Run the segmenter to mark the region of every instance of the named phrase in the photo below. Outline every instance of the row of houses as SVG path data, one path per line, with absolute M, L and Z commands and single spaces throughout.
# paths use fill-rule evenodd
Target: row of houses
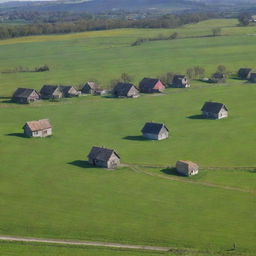
M 54 85 L 45 85 L 41 88 L 39 92 L 34 89 L 26 88 L 17 88 L 12 97 L 12 102 L 23 103 L 30 103 L 42 99 L 58 99 L 63 98 L 76 97 L 82 94 L 103 95 L 109 91 L 103 90 L 96 82 L 89 81 L 83 86 L 81 90 L 77 90 L 74 86 Z M 160 79 L 154 78 L 144 78 L 140 83 L 138 89 L 134 84 L 128 83 L 124 83 L 120 82 L 115 85 L 112 91 L 109 92 L 115 97 L 127 97 L 134 98 L 138 97 L 140 92 L 143 93 L 159 93 L 164 91 L 165 87 L 164 83 Z M 185 88 L 190 86 L 186 76 L 180 75 L 176 75 L 173 80 L 173 87 L 181 88 Z

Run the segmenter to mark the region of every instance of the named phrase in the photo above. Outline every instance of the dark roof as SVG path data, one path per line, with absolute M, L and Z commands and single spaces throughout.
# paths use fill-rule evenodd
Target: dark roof
M 223 107 L 224 107 L 227 112 L 228 110 L 224 104 L 215 102 L 206 102 L 202 108 L 201 111 L 206 112 L 217 114 L 218 114 Z
M 159 80 L 160 79 L 154 78 L 144 78 L 140 83 L 140 87 L 141 89 L 145 88 L 149 88 L 153 89 L 156 84 Z
M 40 93 L 43 94 L 53 94 L 58 87 L 59 86 L 53 85 L 45 85 L 41 88 Z
M 252 70 L 251 68 L 240 68 L 238 72 L 238 76 L 244 78 L 246 78 Z
M 226 76 L 222 73 L 216 72 L 218 73 L 214 73 L 212 76 L 212 78 L 217 79 L 224 79 L 225 77 Z
M 135 87 L 137 89 L 133 84 L 129 83 L 124 83 L 120 82 L 114 87 L 113 92 L 113 93 L 119 96 L 127 96 L 127 95 L 132 87 Z
M 70 89 L 74 88 L 75 89 L 73 86 L 68 86 L 60 85 L 59 87 L 64 94 L 68 94 Z
M 175 75 L 173 78 L 173 82 L 174 84 L 178 83 L 182 83 L 182 80 L 187 78 L 186 77 L 185 75 Z
M 110 158 L 113 153 L 120 159 L 119 155 L 114 151 L 114 150 L 101 147 L 98 147 L 94 146 L 91 150 L 88 156 L 89 158 L 102 161 L 106 161 L 107 162 Z
M 32 89 L 26 88 L 17 88 L 13 95 L 13 97 L 18 98 L 28 98 L 31 94 L 32 93 L 36 90 Z
M 143 133 L 159 134 L 161 130 L 163 127 L 168 131 L 169 131 L 167 127 L 163 124 L 159 123 L 147 122 L 149 123 L 146 123 L 141 131 Z

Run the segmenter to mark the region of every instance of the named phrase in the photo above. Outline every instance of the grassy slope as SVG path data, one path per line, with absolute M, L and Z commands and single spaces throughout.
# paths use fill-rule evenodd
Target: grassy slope
M 176 90 L 169 89 L 167 95 L 158 97 L 145 96 L 134 100 L 121 100 L 92 97 L 67 100 L 61 103 L 39 103 L 29 106 L 23 106 L 1 103 L 0 119 L 5 125 L 0 127 L 0 160 L 1 164 L 0 179 L 0 233 L 5 234 L 50 237 L 88 239 L 211 249 L 215 251 L 229 249 L 235 241 L 240 252 L 255 252 L 255 195 L 170 181 L 135 173 L 128 169 L 122 169 L 116 172 L 87 168 L 83 161 L 92 145 L 103 145 L 115 148 L 120 152 L 123 162 L 131 163 L 173 165 L 177 159 L 192 159 L 205 168 L 213 166 L 255 166 L 254 147 L 256 136 L 254 131 L 255 99 L 256 87 L 233 80 L 229 80 L 227 85 L 200 89 Z M 7 96 L 18 86 L 40 87 L 43 83 L 52 82 L 78 83 L 95 76 L 102 80 L 107 81 L 126 71 L 133 74 L 137 81 L 144 75 L 157 74 L 167 71 L 184 71 L 186 67 L 198 64 L 205 67 L 210 71 L 214 70 L 217 64 L 224 63 L 232 70 L 244 65 L 253 65 L 254 46 L 256 38 L 244 34 L 248 29 L 230 27 L 223 29 L 226 34 L 233 30 L 233 36 L 213 38 L 185 39 L 168 42 L 155 42 L 132 48 L 128 46 L 142 32 L 137 30 L 121 30 L 85 33 L 82 34 L 24 38 L 0 42 L 1 69 L 23 65 L 32 67 L 44 63 L 51 64 L 52 72 L 40 74 L 27 73 L 19 74 L 0 74 L 0 93 Z M 31 140 L 16 136 L 6 136 L 11 133 L 19 133 L 25 121 L 49 116 L 54 126 L 54 137 L 43 140 L 39 139 Z M 122 139 L 126 136 L 137 136 L 144 122 L 150 120 L 165 122 L 171 131 L 171 139 L 160 142 Z M 213 121 L 186 118 L 190 116 L 197 115 L 203 102 L 210 99 L 226 103 L 230 110 L 230 119 Z M 206 175 L 201 175 L 197 179 L 221 184 L 236 185 L 255 189 L 255 173 L 236 175 L 229 175 L 229 172 L 214 174 L 205 171 Z M 211 21 L 180 29 L 185 35 L 210 33 L 207 27 L 216 26 L 216 22 Z M 146 30 L 145 34 L 157 34 L 160 30 Z M 230 20 L 225 26 L 232 25 Z
M 133 74 L 137 83 L 143 76 L 154 76 L 168 71 L 183 72 L 189 67 L 196 65 L 200 65 L 205 67 L 209 73 L 215 71 L 216 66 L 223 63 L 231 70 L 235 70 L 244 65 L 254 65 L 254 61 L 251 57 L 254 53 L 255 37 L 246 35 L 249 33 L 254 34 L 255 27 L 245 28 L 241 28 L 235 27 L 236 21 L 232 20 L 203 22 L 199 24 L 186 26 L 175 31 L 179 31 L 180 37 L 211 34 L 211 28 L 218 26 L 223 26 L 223 34 L 232 34 L 231 36 L 212 38 L 186 39 L 171 41 L 147 43 L 141 46 L 135 47 L 130 47 L 130 43 L 142 36 L 154 36 L 160 33 L 171 34 L 174 30 L 143 30 L 127 29 L 107 31 L 89 32 L 78 34 L 74 34 L 54 36 L 44 36 L 20 38 L 0 41 L 1 52 L 0 53 L 0 70 L 10 69 L 20 65 L 31 68 L 45 64 L 51 65 L 51 72 L 38 74 L 34 73 L 0 74 L 0 94 L 4 96 L 10 95 L 17 86 L 33 87 L 39 89 L 44 83 L 65 83 L 80 84 L 89 79 L 96 78 L 100 80 L 106 86 L 111 79 L 118 77 L 123 72 L 127 72 Z M 247 47 L 243 47 L 246 43 Z

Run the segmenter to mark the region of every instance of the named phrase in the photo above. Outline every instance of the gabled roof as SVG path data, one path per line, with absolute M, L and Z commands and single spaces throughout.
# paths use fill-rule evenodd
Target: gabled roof
M 68 86 L 60 85 L 59 87 L 64 94 L 68 94 L 70 90 L 71 88 L 72 90 L 72 88 L 76 90 L 73 86 Z
M 186 77 L 185 75 L 175 75 L 173 78 L 173 82 L 174 84 L 178 83 L 182 83 L 182 80 L 187 78 Z
M 191 167 L 197 167 L 199 166 L 195 163 L 191 161 L 184 160 L 180 160 L 176 162 L 176 166 L 177 165 L 181 164 L 187 166 L 188 168 Z
M 52 127 L 49 120 L 47 119 L 41 119 L 43 120 L 34 121 L 30 121 L 26 123 L 24 127 L 27 125 L 32 132 L 52 128 Z
M 144 78 L 140 83 L 140 87 L 141 89 L 145 88 L 149 88 L 153 89 L 155 85 L 156 85 L 159 80 L 160 79 L 154 78 Z
M 206 112 L 217 114 L 219 113 L 222 108 L 224 108 L 227 112 L 228 110 L 224 104 L 215 102 L 206 102 L 202 108 L 201 111 Z
M 92 89 L 97 90 L 101 87 L 96 83 L 91 81 L 89 81 L 84 85 L 86 86 L 88 86 Z
M 114 87 L 113 92 L 114 93 L 120 96 L 127 96 L 127 95 L 131 89 L 131 88 L 135 87 L 137 91 L 137 89 L 133 84 L 129 83 L 124 83 L 120 82 Z
M 157 123 L 149 122 L 147 123 L 146 123 L 141 131 L 143 133 L 158 134 L 159 134 L 162 129 L 163 128 L 164 128 L 168 131 L 169 131 L 167 127 L 163 124 L 161 123 Z
M 241 77 L 247 77 L 252 70 L 251 68 L 240 68 L 238 72 L 238 76 Z
M 59 86 L 55 85 L 45 85 L 41 88 L 40 93 L 43 94 L 47 94 L 49 95 L 54 93 L 57 88 L 58 90 Z
M 120 159 L 119 155 L 112 149 L 102 148 L 104 147 L 98 147 L 94 146 L 91 150 L 88 156 L 89 158 L 102 161 L 107 162 L 109 160 L 113 153 Z
M 17 88 L 13 95 L 13 97 L 18 98 L 27 98 L 35 91 L 34 89 L 24 88 Z

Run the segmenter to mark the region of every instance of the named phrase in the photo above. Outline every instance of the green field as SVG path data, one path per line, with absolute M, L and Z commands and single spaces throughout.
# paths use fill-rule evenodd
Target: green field
M 90 96 L 64 100 L 60 102 L 39 102 L 29 105 L 8 104 L 5 98 L 1 98 L 0 107 L 0 214 L 0 235 L 8 235 L 87 240 L 165 246 L 196 249 L 204 252 L 209 250 L 209 256 L 216 254 L 239 255 L 254 255 L 256 251 L 256 183 L 255 134 L 256 114 L 255 101 L 256 89 L 255 85 L 229 78 L 225 85 L 211 85 L 193 80 L 191 89 L 169 89 L 161 96 L 142 95 L 139 99 L 116 99 Z M 0 96 L 8 97 L 16 87 L 24 86 L 38 89 L 45 83 L 78 84 L 95 77 L 107 86 L 110 80 L 125 72 L 132 74 L 137 82 L 144 76 L 153 76 L 169 71 L 183 72 L 189 67 L 197 65 L 205 67 L 208 73 L 214 72 L 218 64 L 225 64 L 232 73 L 242 66 L 254 66 L 256 37 L 247 35 L 254 33 L 255 27 L 245 28 L 237 27 L 234 20 L 213 20 L 177 29 L 181 38 L 177 40 L 146 43 L 137 47 L 128 46 L 138 37 L 173 32 L 169 30 L 137 30 L 133 29 L 93 32 L 69 35 L 31 37 L 0 41 L 0 70 L 12 69 L 20 65 L 32 68 L 44 64 L 49 64 L 52 71 L 43 73 L 28 73 L 0 74 Z M 86 251 L 76 248 L 35 247 L 28 245 L 0 243 L 0 249 L 7 255 L 66 255 L 144 255 L 139 252 L 124 252 L 90 248 Z M 128 166 L 114 171 L 92 168 L 86 162 L 87 154 L 93 145 L 104 146 L 116 149 L 120 154 L 122 163 L 139 166 L 137 170 Z M 53 126 L 54 137 L 45 139 L 27 139 L 22 136 L 22 127 L 26 121 L 49 118 Z M 145 141 L 140 138 L 140 130 L 146 121 L 164 122 L 170 130 L 172 136 L 166 141 Z M 209 100 L 224 102 L 231 111 L 228 119 L 215 121 L 198 118 L 203 103 Z M 197 162 L 201 168 L 201 173 L 196 177 L 186 179 L 169 172 L 167 167 L 173 167 L 178 159 L 187 159 Z M 223 36 L 214 38 L 182 38 L 186 36 L 210 34 L 212 27 L 222 26 Z M 236 252 L 228 252 L 234 242 L 237 246 Z M 163 168 L 147 168 L 143 165 L 158 166 Z M 163 255 L 158 253 L 144 253 L 148 255 Z

